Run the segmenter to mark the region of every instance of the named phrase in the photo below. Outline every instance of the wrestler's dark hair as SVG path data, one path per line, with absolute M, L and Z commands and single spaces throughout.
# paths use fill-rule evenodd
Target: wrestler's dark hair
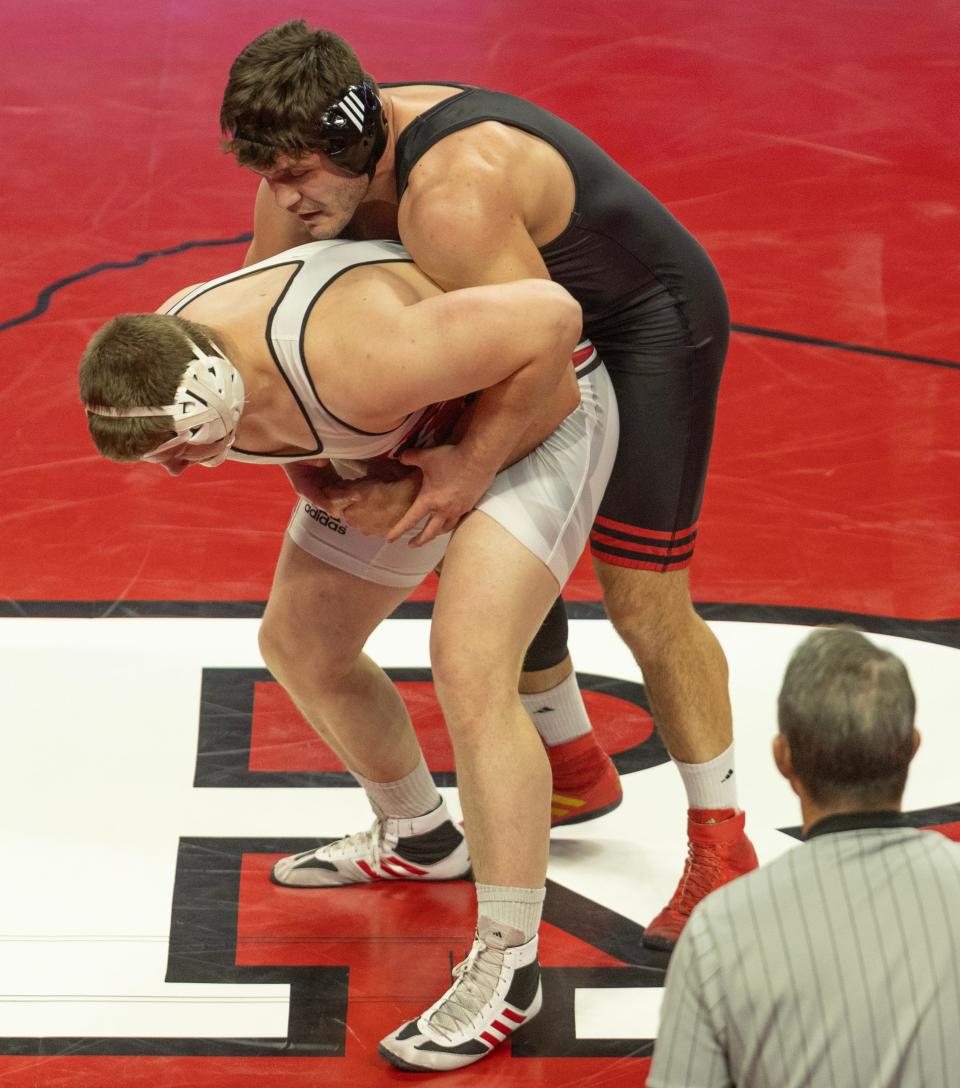
M 120 315 L 110 320 L 93 335 L 80 360 L 79 369 L 80 398 L 83 404 L 121 408 L 171 405 L 186 368 L 194 357 L 187 337 L 203 351 L 210 353 L 213 349 L 212 330 L 172 315 L 142 313 Z M 110 460 L 132 463 L 175 435 L 170 416 L 119 418 L 97 415 L 87 412 L 88 429 L 99 452 Z
M 318 123 L 327 109 L 348 86 L 366 81 L 377 91 L 376 82 L 363 69 L 351 45 L 329 30 L 309 28 L 303 19 L 288 22 L 264 32 L 245 47 L 232 64 L 220 111 L 220 127 L 226 137 L 221 144 L 224 151 L 234 155 L 239 165 L 262 170 L 271 169 L 279 156 L 298 158 L 317 150 Z M 234 138 L 236 131 L 242 131 L 244 138 Z
M 817 629 L 800 644 L 789 661 L 778 700 L 779 729 L 788 741 L 793 769 L 813 801 L 824 806 L 842 802 L 866 809 L 899 802 L 905 787 L 908 768 L 914 753 L 915 697 L 905 665 L 897 656 L 877 646 L 851 627 Z

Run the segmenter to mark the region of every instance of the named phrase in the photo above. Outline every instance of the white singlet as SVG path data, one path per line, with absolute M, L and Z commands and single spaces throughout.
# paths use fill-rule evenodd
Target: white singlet
M 592 345 L 585 341 L 573 355 L 582 402 L 543 443 L 517 463 L 501 471 L 475 508 L 489 515 L 548 566 L 562 588 L 582 552 L 613 466 L 620 426 L 612 384 Z M 197 287 L 167 311 L 174 315 L 197 297 L 218 286 L 271 267 L 292 266 L 292 276 L 270 315 L 266 334 L 271 353 L 317 442 L 316 450 L 297 454 L 255 453 L 232 447 L 227 458 L 258 463 L 283 463 L 321 457 L 349 461 L 396 455 L 405 448 L 430 446 L 443 441 L 465 406 L 466 398 L 437 403 L 410 415 L 397 428 L 383 434 L 370 434 L 349 426 L 327 410 L 317 395 L 302 353 L 303 331 L 315 301 L 329 284 L 350 268 L 370 263 L 413 262 L 403 246 L 387 241 L 361 242 L 340 239 L 308 243 Z M 297 545 L 320 560 L 363 579 L 386 585 L 413 588 L 440 563 L 450 538 L 448 533 L 417 549 L 408 545 L 418 528 L 391 544 L 378 537 L 366 536 L 301 499 L 296 503 L 287 532 Z
M 311 310 L 325 289 L 347 270 L 367 264 L 414 263 L 403 245 L 387 241 L 360 242 L 338 239 L 308 243 L 197 286 L 166 311 L 174 316 L 200 296 L 220 286 L 270 268 L 291 267 L 291 277 L 270 314 L 265 334 L 269 350 L 317 444 L 314 450 L 296 454 L 251 452 L 233 445 L 226 459 L 256 463 L 285 463 L 322 457 L 346 460 L 363 460 L 381 455 L 396 457 L 404 448 L 429 446 L 436 437 L 442 440 L 464 408 L 464 398 L 432 404 L 407 416 L 395 429 L 380 433 L 365 432 L 349 425 L 331 413 L 318 397 L 303 354 L 303 335 Z
M 613 386 L 591 343 L 574 353 L 582 402 L 532 453 L 500 472 L 475 508 L 496 521 L 549 568 L 562 589 L 583 551 L 614 463 L 619 435 L 619 422 Z M 420 528 L 411 531 L 392 544 L 376 536 L 367 536 L 302 499 L 296 506 L 287 530 L 292 540 L 311 555 L 336 568 L 372 582 L 412 589 L 439 564 L 451 537 L 448 533 L 419 548 L 408 546 Z

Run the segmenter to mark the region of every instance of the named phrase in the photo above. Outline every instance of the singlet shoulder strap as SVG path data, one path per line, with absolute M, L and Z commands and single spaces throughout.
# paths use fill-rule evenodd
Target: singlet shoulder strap
M 477 87 L 466 87 L 462 93 L 442 100 L 414 119 L 399 136 L 395 152 L 397 195 L 400 200 L 404 195 L 412 168 L 434 144 L 455 132 L 485 122 L 498 122 L 524 131 L 550 144 L 564 157 L 577 180 L 577 171 L 565 144 L 564 135 L 571 129 L 567 124 L 536 105 L 516 96 Z
M 167 309 L 167 314 L 176 315 L 191 302 L 202 295 L 222 285 L 240 280 L 264 270 L 274 267 L 291 266 L 302 267 L 316 243 L 306 243 L 305 245 L 293 248 L 244 268 L 230 272 L 198 285 Z
M 458 88 L 464 90 L 475 89 L 474 85 L 466 84 L 458 82 L 430 80 L 413 80 L 411 81 L 400 81 L 381 83 L 377 84 L 381 88 L 407 87 L 414 86 L 445 87 Z

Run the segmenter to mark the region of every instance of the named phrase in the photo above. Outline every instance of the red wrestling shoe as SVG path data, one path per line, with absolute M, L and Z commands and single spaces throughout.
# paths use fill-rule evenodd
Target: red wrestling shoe
M 645 929 L 642 940 L 646 947 L 659 950 L 672 950 L 692 910 L 706 895 L 737 877 L 757 868 L 758 863 L 754 848 L 744 832 L 745 814 L 731 809 L 711 810 L 703 809 L 688 812 L 688 855 L 677 889 L 668 904 Z
M 622 790 L 618 773 L 611 759 L 599 745 L 594 734 L 590 732 L 572 740 L 546 749 L 550 762 L 553 778 L 553 790 L 551 808 L 551 826 L 556 827 L 590 820 L 603 815 L 617 807 L 622 801 Z

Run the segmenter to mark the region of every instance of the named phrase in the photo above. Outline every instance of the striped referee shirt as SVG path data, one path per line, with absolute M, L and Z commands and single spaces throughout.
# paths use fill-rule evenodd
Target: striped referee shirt
M 950 1088 L 960 1085 L 960 846 L 938 834 L 908 827 L 898 812 L 840 814 L 820 820 L 809 832 L 806 844 L 711 894 L 693 911 L 670 962 L 649 1088 Z

